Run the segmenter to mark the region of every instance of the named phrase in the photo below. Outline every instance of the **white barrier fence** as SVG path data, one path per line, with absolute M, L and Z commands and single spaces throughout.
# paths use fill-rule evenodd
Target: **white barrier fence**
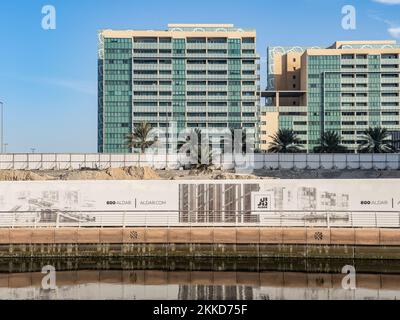
M 226 155 L 218 154 L 213 156 L 213 163 L 215 167 L 225 169 L 235 169 L 251 170 L 264 169 L 268 170 L 287 169 L 302 169 L 306 170 L 325 169 L 334 169 L 345 170 L 356 169 L 367 170 L 371 169 L 382 170 L 400 170 L 400 154 L 259 154 L 237 155 Z M 0 170 L 8 169 L 31 170 L 62 170 L 87 168 L 94 169 L 103 169 L 124 167 L 131 166 L 148 166 L 157 169 L 166 169 L 164 168 L 177 169 L 183 167 L 187 161 L 182 155 L 173 154 L 169 155 L 108 154 L 0 154 Z
M 351 228 L 400 228 L 400 212 L 374 211 L 365 212 L 357 211 L 310 211 L 306 212 L 296 211 L 265 212 L 259 222 L 244 223 L 244 214 L 236 213 L 229 217 L 235 222 L 206 222 L 202 221 L 182 222 L 176 218 L 176 212 L 165 211 L 161 212 L 111 211 L 75 211 L 71 212 L 63 211 L 50 211 L 0 211 L 0 228 L 46 228 L 75 227 L 79 228 L 88 227 L 117 227 L 121 228 L 132 227 L 188 227 L 192 228 L 201 227 L 298 227 Z

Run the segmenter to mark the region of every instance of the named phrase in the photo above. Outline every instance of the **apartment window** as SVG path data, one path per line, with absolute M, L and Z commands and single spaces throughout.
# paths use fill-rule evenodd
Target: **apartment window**
M 168 37 L 161 37 L 160 39 L 159 37 L 159 42 L 162 43 L 171 43 L 172 41 L 172 39 Z
M 352 54 L 343 54 L 342 57 L 342 59 L 347 60 L 354 59 L 354 55 Z
M 397 97 L 400 95 L 396 92 L 397 93 L 392 92 L 394 93 L 389 92 L 391 93 L 382 93 L 382 97 Z
M 134 85 L 157 85 L 157 81 L 134 81 Z
M 204 49 L 187 49 L 187 53 L 190 54 L 205 54 L 208 52 Z
M 382 121 L 382 124 L 385 125 L 399 125 L 399 121 Z
M 294 80 L 296 80 L 297 76 L 296 78 L 296 75 L 293 75 L 292 78 Z
M 211 96 L 227 96 L 227 92 L 222 92 L 224 91 L 219 92 L 217 91 L 215 92 L 209 92 L 208 95 Z
M 143 60 L 135 59 L 134 62 L 134 64 L 156 64 L 159 62 L 156 60 Z
M 399 55 L 397 54 L 383 54 L 381 55 L 382 59 L 398 59 Z
M 209 70 L 208 73 L 210 75 L 227 75 L 227 71 L 225 70 Z
M 255 54 L 255 50 L 253 49 L 243 49 L 242 52 L 242 54 Z
M 253 91 L 243 91 L 242 94 L 244 96 L 254 96 L 255 94 L 255 92 Z
M 162 85 L 167 85 L 168 86 L 172 84 L 172 82 L 170 81 L 160 81 L 159 84 Z
M 254 44 L 255 42 L 255 38 L 251 37 L 244 37 L 246 38 L 242 38 L 242 43 L 245 44 Z
M 172 52 L 172 50 L 170 49 L 159 49 L 159 53 L 162 54 L 171 54 Z
M 387 69 L 392 68 L 390 69 L 394 68 L 392 69 L 398 68 L 398 65 L 396 64 L 383 64 L 380 66 L 384 69 Z
M 368 74 L 357 74 L 356 77 L 359 78 L 368 78 Z
M 206 73 L 206 71 L 204 70 L 188 70 L 187 73 L 189 75 L 205 75 Z
M 356 59 L 366 59 L 369 57 L 365 54 L 357 54 L 356 57 Z
M 227 60 L 208 60 L 208 63 L 211 64 L 216 64 L 223 65 L 227 64 Z
M 223 49 L 209 49 L 208 52 L 210 54 L 227 54 L 227 50 Z
M 387 74 L 383 73 L 381 76 L 383 78 L 399 78 L 399 74 Z
M 205 65 L 207 63 L 206 60 L 187 60 L 187 64 L 190 65 L 190 64 Z
M 227 81 L 210 81 L 207 83 L 211 86 L 225 86 L 227 85 Z
M 187 43 L 189 44 L 202 43 L 206 43 L 206 38 L 187 38 Z
M 157 49 L 134 49 L 134 53 L 143 54 L 157 54 Z
M 255 64 L 255 60 L 243 60 L 242 63 L 243 64 L 251 65 Z
M 251 86 L 255 85 L 255 81 L 243 81 L 243 83 L 242 81 L 243 85 Z M 239 83 L 240 85 L 240 82 Z
M 158 41 L 159 40 L 155 37 L 135 37 L 134 40 L 135 43 L 157 43 Z
M 255 102 L 242 102 L 242 106 L 249 107 L 254 107 L 255 106 Z
M 203 86 L 207 84 L 206 81 L 187 81 L 187 85 L 199 86 Z
M 133 73 L 137 75 L 155 75 L 157 74 L 157 70 L 134 70 L 134 72 Z
M 395 88 L 399 87 L 399 84 L 397 83 L 382 83 L 382 87 L 385 88 Z
M 208 38 L 208 43 L 215 44 L 222 44 L 227 43 L 227 38 Z
M 173 62 L 170 60 L 159 60 L 159 63 L 162 64 L 170 64 Z
M 343 75 L 342 73 L 342 78 L 354 78 L 354 74 L 348 74 L 344 73 Z

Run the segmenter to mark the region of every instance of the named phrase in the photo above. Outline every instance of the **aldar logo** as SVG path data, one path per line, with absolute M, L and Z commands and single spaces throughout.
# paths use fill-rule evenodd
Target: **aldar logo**
M 265 197 L 263 197 L 259 199 L 259 203 L 257 204 L 257 208 L 260 209 L 268 209 L 269 204 L 269 200 L 267 196 Z
M 253 196 L 253 204 L 252 202 L 253 211 L 261 211 L 259 212 L 265 211 L 272 210 L 273 206 L 272 200 L 273 198 L 272 194 L 264 193 L 254 193 Z

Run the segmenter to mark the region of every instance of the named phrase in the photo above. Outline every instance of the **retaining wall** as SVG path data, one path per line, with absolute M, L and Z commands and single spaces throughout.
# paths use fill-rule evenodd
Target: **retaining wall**
M 400 259 L 400 229 L 346 229 L 292 228 L 140 228 L 114 229 L 83 229 L 0 229 L 0 257 L 51 257 L 55 258 L 74 257 L 207 257 L 225 258 L 246 257 L 271 258 L 288 258 L 387 259 Z

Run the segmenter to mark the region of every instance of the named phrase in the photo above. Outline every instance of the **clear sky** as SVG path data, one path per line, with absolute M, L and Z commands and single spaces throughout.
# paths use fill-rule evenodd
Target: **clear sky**
M 310 45 L 327 46 L 337 40 L 391 39 L 400 38 L 400 0 L 200 0 L 194 1 L 180 0 L 0 0 L 0 100 L 6 101 L 5 116 L 5 140 L 8 152 L 29 152 L 32 147 L 38 152 L 96 152 L 97 130 L 97 30 L 106 28 L 125 29 L 165 29 L 168 23 L 231 23 L 243 28 L 256 28 L 258 35 L 258 50 L 262 58 L 262 88 L 266 81 L 265 57 L 267 45 Z M 356 30 L 343 30 L 341 9 L 345 5 L 353 5 L 356 9 L 357 21 Z M 56 30 L 42 30 L 42 8 L 46 5 L 53 5 L 56 10 Z

